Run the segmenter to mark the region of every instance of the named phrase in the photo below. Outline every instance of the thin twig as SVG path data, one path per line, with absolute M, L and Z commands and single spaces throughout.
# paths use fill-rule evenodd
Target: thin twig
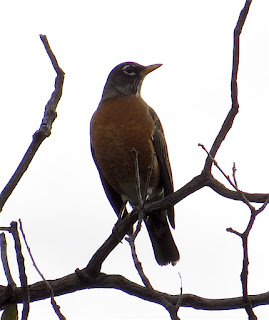
M 24 259 L 22 252 L 22 249 L 18 231 L 17 226 L 17 222 L 13 221 L 12 223 L 11 221 L 10 231 L 13 237 L 15 244 L 15 249 L 16 253 L 19 272 L 20 283 L 21 283 L 23 294 L 23 303 L 22 320 L 26 320 L 28 317 L 30 306 L 30 299 L 28 285 L 27 277 L 25 268 Z
M 6 238 L 4 233 L 2 233 L 0 234 L 1 248 L 1 258 L 3 265 L 4 271 L 7 279 L 8 285 L 9 285 L 14 289 L 16 286 L 16 284 L 12 277 L 8 261 L 7 254 L 7 245 Z
M 137 224 L 134 231 L 129 237 L 133 238 L 132 239 L 133 242 L 136 238 L 141 229 L 142 226 L 143 216 L 144 215 L 142 210 L 141 209 L 137 209 L 138 215 L 138 219 Z
M 264 210 L 268 204 L 269 202 L 269 196 L 260 208 L 255 210 L 256 214 L 257 215 L 263 211 L 264 211 Z
M 178 309 L 180 308 L 182 302 L 183 292 L 183 287 L 181 274 L 179 271 L 178 273 L 180 280 L 180 292 L 178 301 L 175 307 Z
M 235 118 L 239 110 L 237 78 L 239 65 L 239 49 L 240 35 L 247 17 L 247 16 L 251 2 L 251 0 L 247 0 L 244 7 L 241 12 L 236 26 L 234 30 L 234 34 L 233 57 L 232 73 L 231 84 L 231 93 L 232 105 L 230 110 L 213 144 L 209 153 L 214 158 L 222 143 L 232 126 Z M 207 157 L 204 168 L 205 171 L 210 171 L 213 163 L 211 158 Z
M 248 237 L 255 220 L 256 216 L 265 209 L 269 201 L 269 196 L 261 207 L 257 210 L 252 206 L 243 193 L 239 190 L 237 181 L 236 176 L 236 168 L 234 163 L 233 166 L 233 178 L 234 182 L 232 182 L 228 175 L 225 174 L 216 161 L 206 149 L 203 145 L 199 144 L 206 152 L 212 161 L 212 162 L 236 190 L 241 196 L 243 201 L 249 208 L 251 212 L 251 216 L 247 227 L 245 231 L 241 233 L 231 228 L 227 228 L 226 230 L 240 237 L 242 241 L 243 253 L 243 262 L 241 274 L 241 278 L 243 297 L 245 299 L 246 303 L 245 309 L 247 313 L 250 320 L 254 320 L 257 319 L 255 314 L 254 314 L 248 294 L 248 268 L 249 264 L 248 251 Z
M 248 268 L 249 264 L 248 247 L 248 240 L 249 234 L 253 226 L 255 220 L 258 214 L 262 212 L 266 207 L 267 206 L 269 201 L 269 197 L 268 197 L 264 204 L 258 209 L 255 209 L 252 205 L 250 219 L 246 229 L 243 233 L 241 233 L 231 228 L 227 228 L 226 230 L 240 237 L 242 242 L 243 252 L 243 261 L 241 274 L 240 278 L 241 278 L 243 297 L 244 298 L 246 302 L 245 309 L 247 313 L 250 320 L 254 320 L 258 318 L 256 316 L 254 313 L 248 292 Z M 235 182 L 236 180 L 235 173 L 235 169 L 233 172 Z
M 53 123 L 57 115 L 56 112 L 56 108 L 60 99 L 62 94 L 62 90 L 64 79 L 64 73 L 59 66 L 55 57 L 50 47 L 47 39 L 45 35 L 40 35 L 40 37 L 48 54 L 52 64 L 57 74 L 55 82 L 55 89 L 50 98 L 45 108 L 44 116 L 41 123 L 40 128 L 34 133 L 32 141 L 16 170 L 7 184 L 0 194 L 0 211 L 2 210 L 4 205 L 11 194 L 17 185 L 24 173 L 28 168 L 34 156 L 42 143 L 51 133 Z
M 126 237 L 126 239 L 129 244 L 131 248 L 132 257 L 137 271 L 143 283 L 148 289 L 153 290 L 154 290 L 149 280 L 145 274 L 143 270 L 142 265 L 138 258 L 135 247 L 134 240 L 132 236 L 128 237 Z
M 239 232 L 230 227 L 231 228 L 227 228 L 226 231 L 234 234 L 240 237 L 242 236 L 242 233 Z
M 233 164 L 232 170 L 233 174 L 233 177 L 234 183 L 237 189 L 238 189 L 238 186 L 236 176 L 236 171 L 237 169 L 235 165 L 235 161 Z
M 7 245 L 5 233 L 4 232 L 0 234 L 1 250 L 1 258 L 3 265 L 4 271 L 7 279 L 8 285 L 6 288 L 5 293 L 8 301 L 10 298 L 15 296 L 15 292 L 16 284 L 14 280 L 13 279 L 10 269 L 8 261 L 7 252 Z M 14 304 L 10 304 L 5 307 L 1 319 L 5 319 L 9 317 L 9 316 L 13 319 L 18 319 L 18 312 L 17 305 L 15 302 Z
M 25 233 L 24 232 L 21 219 L 19 219 L 20 230 L 29 255 L 33 264 L 33 265 L 37 272 L 45 283 L 50 291 L 51 295 L 51 303 L 55 312 L 60 320 L 64 320 L 66 319 L 60 311 L 60 306 L 58 306 L 55 300 L 54 296 L 54 292 L 48 281 L 46 280 L 44 276 L 41 272 L 36 263 L 31 252 L 31 250 L 28 244 Z
M 217 162 L 207 150 L 204 145 L 203 145 L 199 143 L 198 146 L 202 147 L 203 150 L 207 153 L 208 157 L 209 158 L 210 158 L 212 162 L 218 169 L 231 185 L 238 193 L 240 196 L 243 202 L 248 206 L 251 211 L 255 210 L 255 209 L 248 200 L 242 191 L 238 188 L 237 183 L 235 176 L 235 163 L 233 166 L 233 176 L 234 182 L 230 179 L 229 175 L 226 175 L 225 173 L 218 164 Z

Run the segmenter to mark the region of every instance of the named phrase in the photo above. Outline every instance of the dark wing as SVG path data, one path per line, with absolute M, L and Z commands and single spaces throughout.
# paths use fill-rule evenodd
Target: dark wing
M 168 155 L 167 147 L 162 126 L 160 121 L 157 115 L 153 109 L 149 107 L 149 112 L 154 121 L 156 126 L 153 137 L 153 143 L 160 170 L 161 178 L 161 184 L 164 189 L 164 196 L 170 195 L 174 191 L 171 168 Z M 172 227 L 175 228 L 174 211 L 174 207 L 167 208 L 167 215 L 169 220 Z
M 94 154 L 94 150 L 91 143 L 91 148 L 92 156 L 93 158 L 99 173 L 102 184 L 107 197 L 111 205 L 116 213 L 118 217 L 120 217 L 124 208 L 126 203 L 123 201 L 121 195 L 118 193 L 111 187 L 102 174 L 100 170 Z M 125 209 L 124 212 L 125 214 Z

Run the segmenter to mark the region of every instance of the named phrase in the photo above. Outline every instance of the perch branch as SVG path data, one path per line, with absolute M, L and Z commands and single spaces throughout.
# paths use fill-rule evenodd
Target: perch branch
M 157 291 L 153 291 L 143 286 L 137 284 L 120 275 L 108 275 L 103 273 L 99 273 L 98 276 L 88 274 L 86 269 L 82 269 L 81 272 L 85 274 L 87 281 L 82 281 L 82 278 L 78 277 L 76 272 L 58 279 L 48 281 L 54 292 L 55 296 L 58 296 L 85 289 L 104 288 L 112 288 L 120 290 L 128 294 L 150 302 L 161 304 L 162 301 L 161 296 L 162 296 L 173 305 L 176 305 L 181 298 L 181 307 L 190 307 L 199 310 L 222 310 L 241 309 L 245 307 L 246 303 L 242 297 L 219 299 L 212 299 L 200 297 L 192 294 L 183 294 L 179 298 L 179 295 L 171 295 Z M 43 280 L 29 286 L 29 292 L 30 302 L 39 301 L 50 297 L 50 292 Z M 248 296 L 252 306 L 255 307 L 269 304 L 269 292 L 266 293 Z M 23 303 L 23 295 L 22 288 L 16 288 L 14 297 L 9 300 L 9 303 Z M 6 303 L 6 287 L 0 285 L 0 308 L 4 307 Z

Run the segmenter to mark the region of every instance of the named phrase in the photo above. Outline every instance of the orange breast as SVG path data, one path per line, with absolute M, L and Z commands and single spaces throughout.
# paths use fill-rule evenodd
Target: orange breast
M 155 124 L 148 111 L 148 105 L 139 97 L 134 96 L 126 98 L 120 97 L 106 100 L 100 104 L 91 121 L 91 140 L 96 162 L 98 167 L 110 185 L 119 193 L 125 196 L 133 205 L 137 204 L 131 202 L 137 202 L 135 162 L 135 156 L 131 149 L 135 149 L 138 153 L 138 158 L 140 178 L 142 190 L 144 193 L 144 188 L 154 152 L 154 147 L 152 141 L 152 136 L 155 128 Z M 154 163 L 150 186 L 153 190 L 158 185 L 160 177 L 157 159 L 154 157 Z

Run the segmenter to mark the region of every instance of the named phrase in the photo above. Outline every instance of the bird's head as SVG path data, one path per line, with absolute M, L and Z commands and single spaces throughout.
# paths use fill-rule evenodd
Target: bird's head
M 125 62 L 116 66 L 110 73 L 103 91 L 102 100 L 104 100 L 118 96 L 123 96 L 140 95 L 141 86 L 145 76 L 155 69 L 159 68 L 163 64 L 157 64 L 146 66 L 141 65 L 134 62 Z

